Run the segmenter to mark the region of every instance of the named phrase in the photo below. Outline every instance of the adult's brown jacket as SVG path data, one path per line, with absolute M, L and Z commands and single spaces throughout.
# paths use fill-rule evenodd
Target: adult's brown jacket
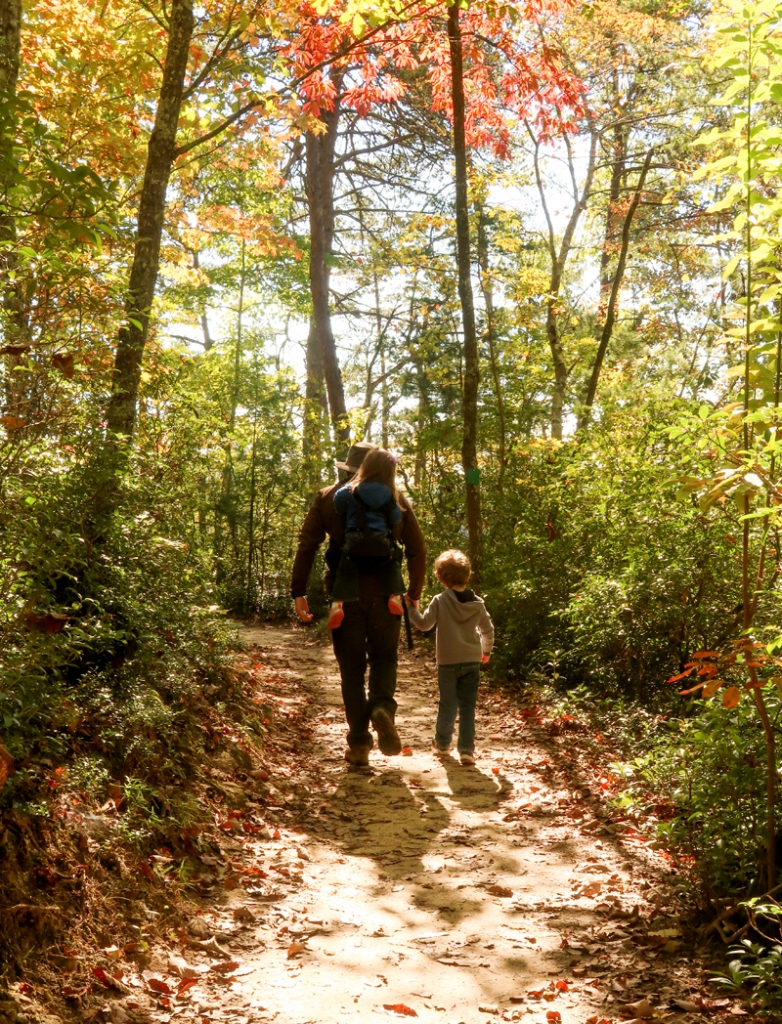
M 308 578 L 317 552 L 324 539 L 329 536 L 329 548 L 338 549 L 344 541 L 344 518 L 334 510 L 333 499 L 335 492 L 343 485 L 339 483 L 318 491 L 299 531 L 299 542 L 292 573 L 291 593 L 294 598 L 306 595 Z M 404 496 L 399 495 L 398 501 L 402 512 L 402 524 L 393 531 L 403 547 L 408 564 L 409 580 L 408 594 L 415 600 L 420 599 L 425 577 L 425 543 L 421 530 L 411 506 Z

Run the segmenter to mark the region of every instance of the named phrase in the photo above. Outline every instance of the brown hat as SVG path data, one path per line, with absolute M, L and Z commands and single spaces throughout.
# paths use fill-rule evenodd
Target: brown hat
M 356 473 L 360 467 L 369 451 L 375 450 L 379 447 L 373 443 L 361 441 L 354 444 L 349 448 L 345 462 L 335 461 L 336 468 L 352 474 Z

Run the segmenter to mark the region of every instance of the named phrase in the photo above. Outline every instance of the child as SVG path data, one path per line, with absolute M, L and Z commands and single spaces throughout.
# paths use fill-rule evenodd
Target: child
M 395 615 L 403 615 L 401 592 L 403 588 L 400 565 L 401 551 L 394 540 L 401 530 L 402 512 L 398 504 L 395 485 L 396 459 L 385 449 L 375 449 L 368 453 L 353 479 L 334 494 L 334 511 L 346 517 L 345 536 L 333 588 L 328 627 L 336 630 L 344 619 L 343 602 L 359 600 L 358 574 L 362 568 L 382 574 L 383 595 L 388 595 L 388 609 Z
M 423 632 L 437 625 L 436 649 L 440 698 L 434 742 L 435 752 L 444 755 L 450 752 L 454 726 L 458 710 L 459 722 L 457 747 L 462 765 L 474 765 L 475 711 L 480 673 L 480 664 L 488 662 L 493 646 L 494 628 L 483 601 L 467 588 L 471 570 L 469 559 L 460 550 L 446 550 L 437 557 L 434 567 L 435 576 L 444 588 L 444 592 L 435 596 L 423 615 L 406 596 L 410 620 Z

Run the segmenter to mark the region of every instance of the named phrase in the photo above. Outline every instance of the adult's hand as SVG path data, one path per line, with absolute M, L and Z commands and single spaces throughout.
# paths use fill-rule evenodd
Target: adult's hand
M 314 620 L 314 616 L 310 612 L 306 596 L 300 596 L 293 599 L 296 616 L 303 622 L 308 623 Z
M 418 609 L 420 604 L 420 600 L 416 599 L 412 599 L 409 594 L 405 594 L 404 599 L 407 605 Z

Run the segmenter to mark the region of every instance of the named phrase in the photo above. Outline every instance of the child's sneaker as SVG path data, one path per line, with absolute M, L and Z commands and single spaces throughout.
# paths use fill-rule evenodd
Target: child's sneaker
M 460 761 L 462 765 L 467 766 L 475 766 L 475 758 L 473 753 L 464 752 L 460 752 Z
M 400 616 L 404 614 L 403 601 L 403 597 L 400 595 L 396 595 L 392 594 L 388 600 L 388 609 L 392 614 Z
M 342 602 L 335 601 L 331 604 L 329 617 L 327 623 L 328 629 L 335 629 L 340 627 L 344 618 L 344 614 Z

